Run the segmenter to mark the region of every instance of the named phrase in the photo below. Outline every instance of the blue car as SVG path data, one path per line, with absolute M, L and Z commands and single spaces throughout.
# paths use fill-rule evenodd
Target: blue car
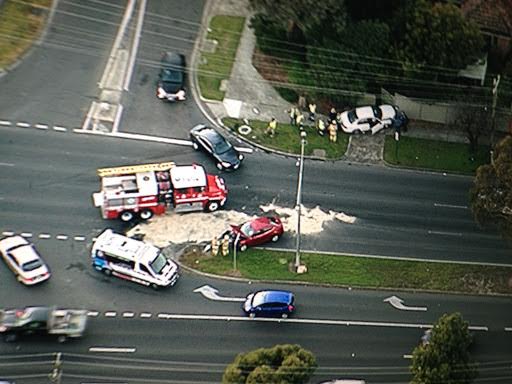
M 242 307 L 245 313 L 251 317 L 259 316 L 278 317 L 286 318 L 293 313 L 295 309 L 294 302 L 294 294 L 288 291 L 274 290 L 262 290 L 249 294 L 246 299 Z

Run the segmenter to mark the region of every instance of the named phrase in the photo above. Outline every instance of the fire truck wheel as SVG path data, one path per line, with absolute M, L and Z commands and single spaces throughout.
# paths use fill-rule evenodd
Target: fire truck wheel
M 112 275 L 112 271 L 109 269 L 103 269 L 102 271 L 106 276 L 110 276 Z
M 247 250 L 247 246 L 246 244 L 242 244 L 239 249 L 240 249 L 241 252 L 243 252 Z
M 153 212 L 150 210 L 144 210 L 140 212 L 140 217 L 142 220 L 146 220 L 150 219 L 153 215 Z
M 134 217 L 134 216 L 133 212 L 129 211 L 124 211 L 120 216 L 120 217 L 123 222 L 127 222 L 131 221 Z
M 210 201 L 212 202 L 209 202 L 206 209 L 210 212 L 213 212 L 219 209 L 219 202 L 215 201 Z
M 279 239 L 280 238 L 279 235 L 274 235 L 271 239 L 272 242 L 277 242 Z

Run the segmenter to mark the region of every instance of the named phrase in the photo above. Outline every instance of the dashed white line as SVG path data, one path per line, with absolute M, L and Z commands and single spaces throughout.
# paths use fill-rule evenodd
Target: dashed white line
M 35 124 L 35 128 L 39 129 L 46 130 L 48 129 L 48 125 L 44 124 Z
M 2 235 L 7 236 L 13 236 L 14 234 L 14 232 L 9 231 L 6 231 L 2 232 Z
M 117 312 L 113 311 L 107 311 L 109 312 L 105 312 L 105 317 L 115 317 L 117 316 Z
M 451 208 L 458 209 L 468 209 L 468 206 L 462 205 L 442 204 L 444 203 L 434 203 L 434 206 L 439 207 Z
M 5 126 L 11 126 L 12 124 L 12 122 L 3 120 L 0 120 L 0 125 Z
M 38 237 L 42 239 L 47 239 L 51 238 L 51 235 L 49 234 L 41 233 L 43 234 L 39 234 Z
M 17 121 L 16 126 L 24 128 L 27 128 L 31 126 L 29 123 L 23 122 L 18 122 Z
M 3 166 L 11 166 L 11 167 L 15 165 L 12 163 L 6 163 L 0 162 L 0 165 Z
M 33 234 L 32 233 L 22 232 L 20 235 L 23 237 L 29 238 L 33 236 Z
M 57 234 L 56 239 L 61 240 L 67 240 L 68 238 L 68 236 L 66 235 L 58 235 Z
M 87 316 L 92 317 L 97 317 L 99 314 L 99 312 L 95 311 L 89 311 L 87 314 Z
M 452 232 L 436 231 L 432 231 L 430 230 L 429 229 L 428 234 L 435 235 L 453 236 L 456 236 L 461 237 L 462 235 L 462 233 Z
M 135 315 L 135 313 L 133 312 L 123 312 L 122 317 L 125 318 L 133 318 Z
M 505 327 L 504 330 L 508 332 L 512 332 L 512 327 Z
M 86 238 L 83 236 L 74 236 L 73 240 L 74 239 L 76 241 L 85 241 Z
M 152 314 L 150 313 L 144 312 L 140 314 L 140 317 L 143 318 L 151 318 L 152 316 Z
M 405 359 L 412 359 L 413 356 L 409 354 L 404 354 L 403 357 Z
M 58 126 L 54 126 L 53 129 L 55 131 L 62 132 L 66 132 L 67 130 L 67 128 L 66 127 Z
M 115 353 L 134 353 L 136 350 L 136 348 L 116 347 L 90 347 L 88 352 L 94 352 Z

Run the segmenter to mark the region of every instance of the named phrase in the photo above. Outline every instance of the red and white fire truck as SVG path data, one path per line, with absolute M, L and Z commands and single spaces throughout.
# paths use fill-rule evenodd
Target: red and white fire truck
M 120 219 L 126 223 L 138 216 L 143 220 L 147 220 L 154 215 L 163 214 L 171 205 L 177 213 L 202 210 L 213 212 L 225 205 L 228 192 L 223 179 L 215 175 L 207 174 L 201 165 L 193 165 L 179 166 L 172 162 L 165 163 L 147 164 L 98 169 L 97 173 L 101 180 L 101 191 L 93 194 L 94 206 L 100 207 L 103 219 Z

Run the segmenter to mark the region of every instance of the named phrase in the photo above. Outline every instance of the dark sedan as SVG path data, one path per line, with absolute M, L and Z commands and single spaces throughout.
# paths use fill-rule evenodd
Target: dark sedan
M 216 165 L 219 170 L 235 170 L 239 168 L 244 157 L 244 156 L 237 151 L 230 142 L 225 139 L 221 134 L 212 128 L 201 124 L 192 128 L 190 132 L 190 137 L 194 149 L 196 150 L 203 149 L 214 158 Z
M 248 246 L 253 246 L 265 243 L 270 241 L 275 242 L 279 240 L 283 233 L 283 226 L 279 217 L 275 216 L 267 216 L 263 217 L 258 217 L 248 221 L 238 226 L 234 225 L 231 225 L 231 229 L 232 237 L 236 242 L 237 247 L 242 251 L 246 250 Z
M 186 67 L 184 55 L 172 52 L 165 52 L 162 57 L 158 83 L 156 94 L 159 99 L 163 100 L 167 100 L 172 102 L 185 100 L 185 90 L 184 86 L 185 80 L 185 67 Z
M 249 294 L 246 299 L 242 307 L 245 313 L 252 317 L 258 316 L 279 317 L 286 318 L 295 311 L 294 301 L 295 299 L 293 293 L 288 291 L 274 290 L 262 290 Z

